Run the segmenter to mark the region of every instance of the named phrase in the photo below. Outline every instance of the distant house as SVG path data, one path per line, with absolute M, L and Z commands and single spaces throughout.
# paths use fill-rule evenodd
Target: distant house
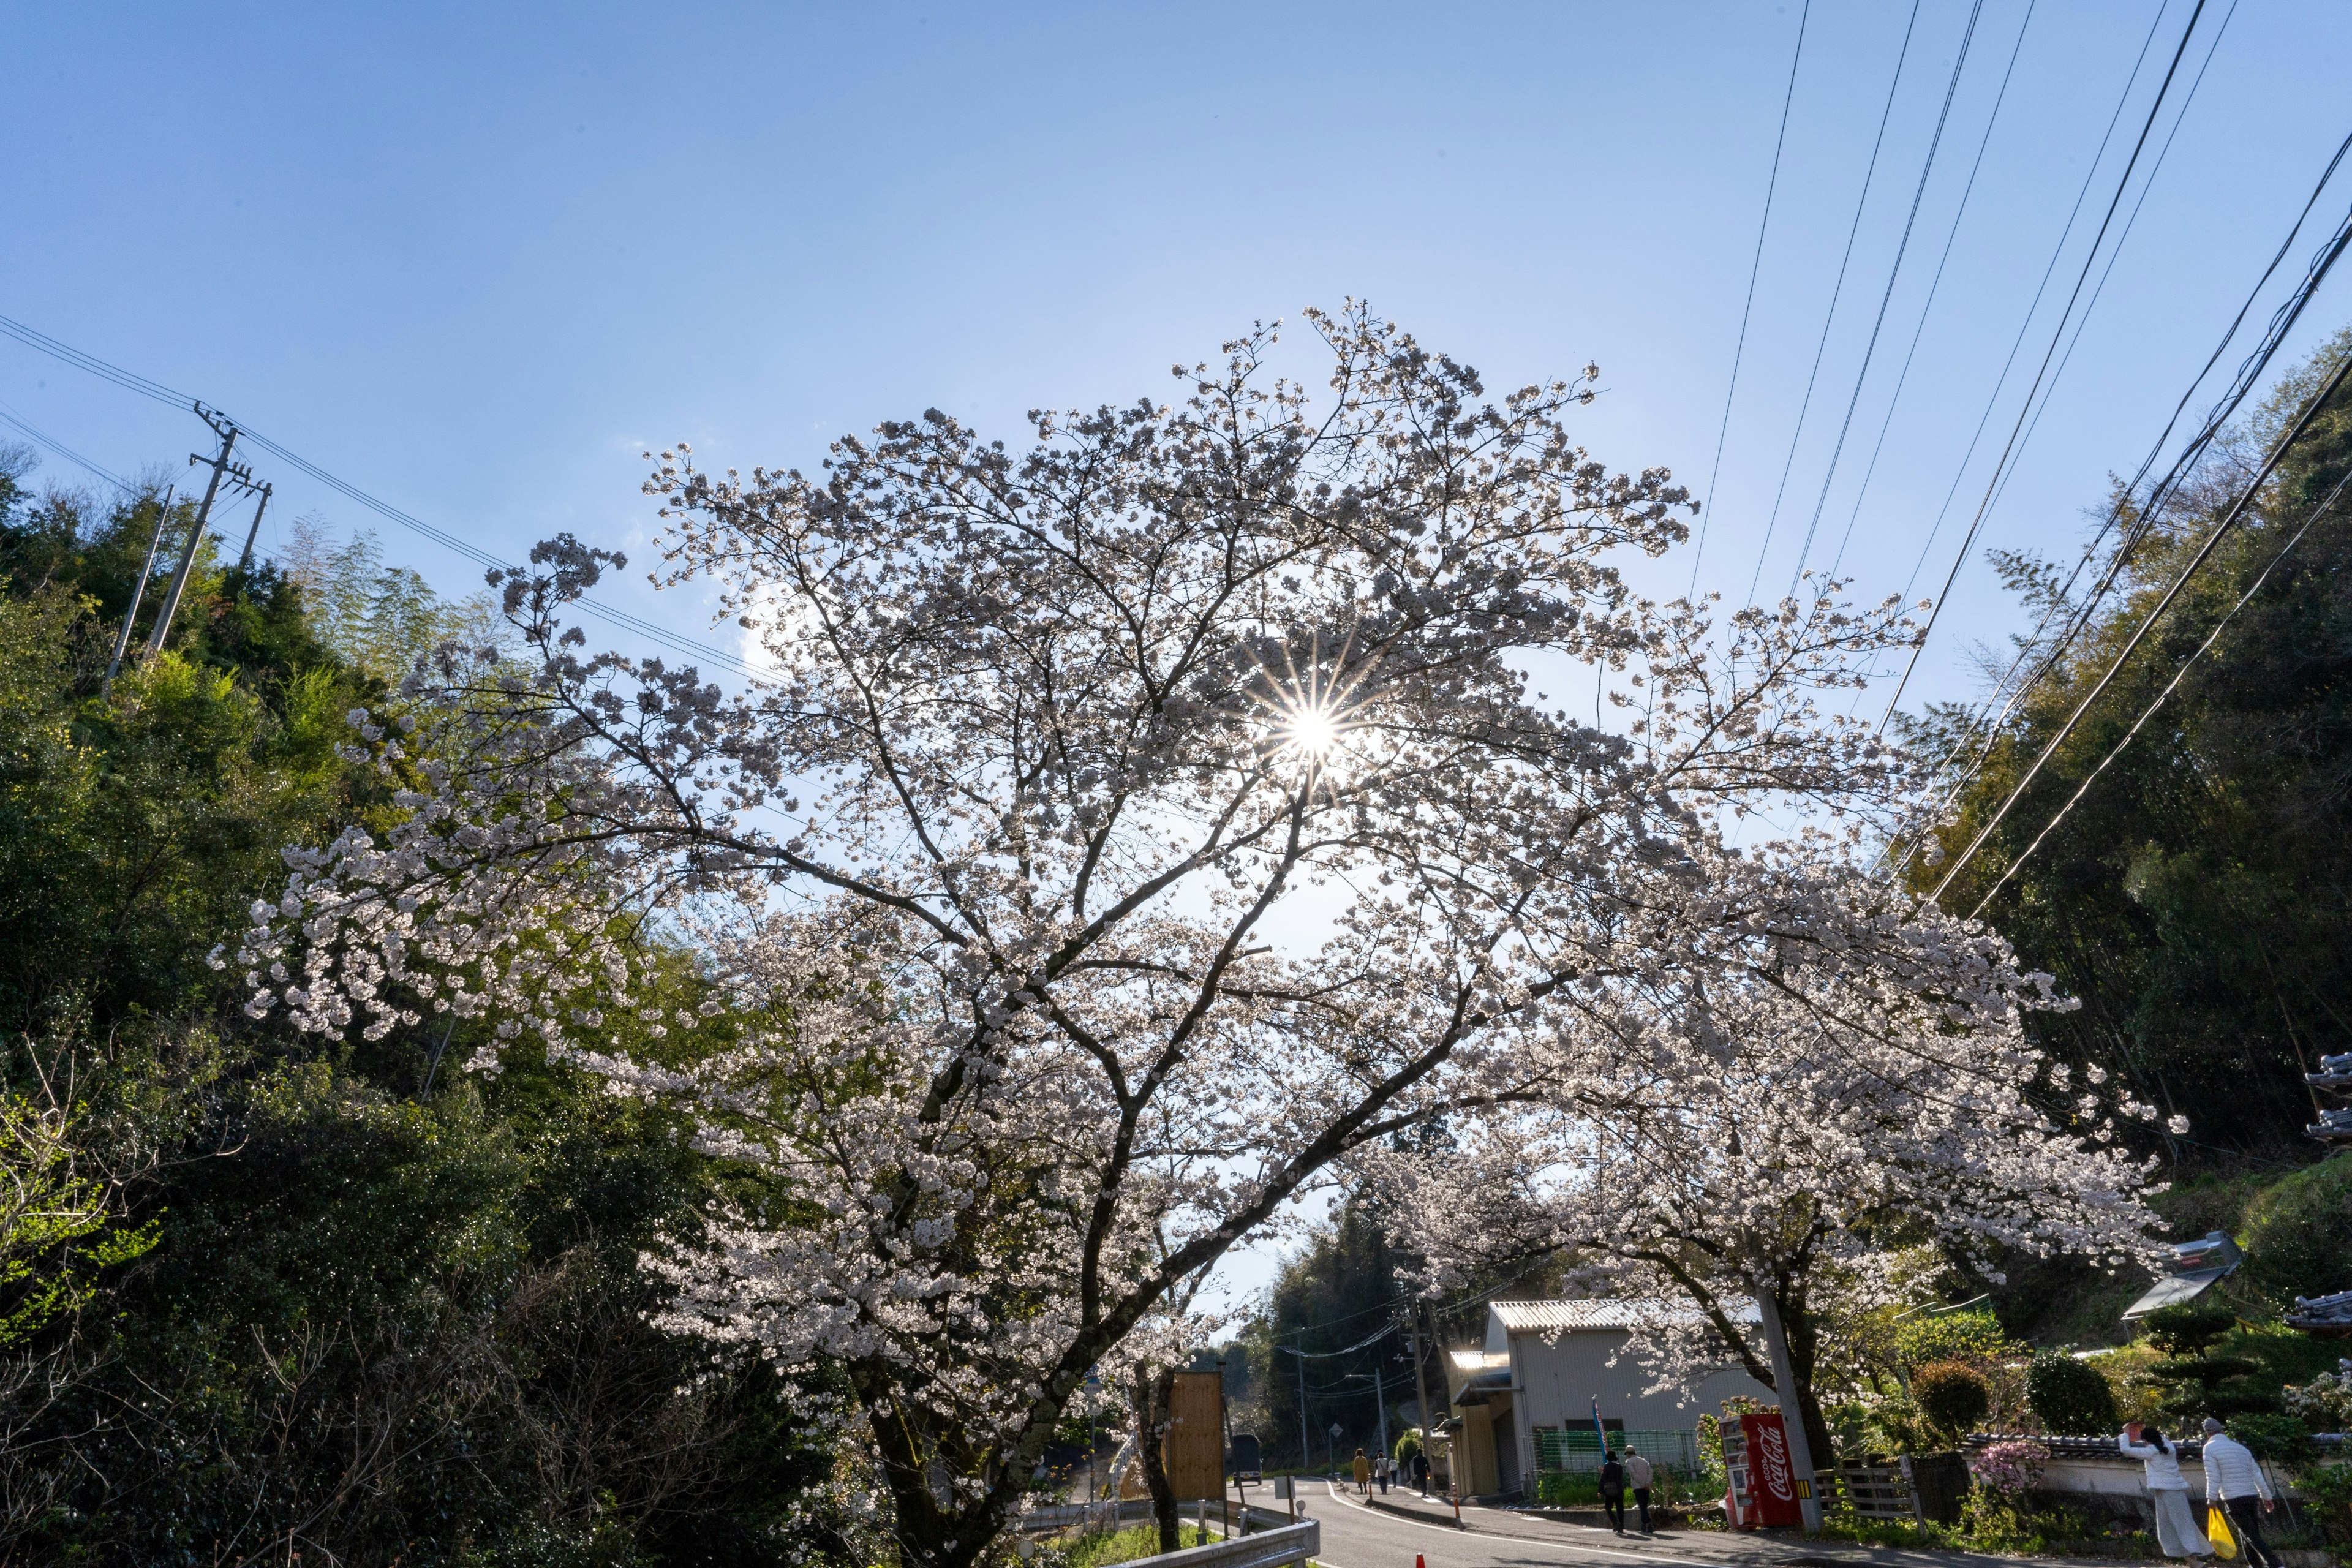
M 1774 1405 L 1773 1394 L 1733 1363 L 1711 1369 L 1691 1380 L 1691 1388 L 1643 1393 L 1654 1380 L 1628 1344 L 1633 1325 L 1667 1308 L 1664 1303 L 1603 1300 L 1492 1302 L 1482 1350 L 1452 1352 L 1449 1362 L 1451 1455 L 1470 1496 L 1528 1492 L 1544 1434 L 1590 1430 L 1596 1400 L 1604 1428 L 1630 1432 L 1691 1432 L 1701 1414 L 1716 1414 L 1722 1400 L 1742 1395 Z M 1754 1305 L 1747 1303 L 1742 1320 L 1754 1321 Z

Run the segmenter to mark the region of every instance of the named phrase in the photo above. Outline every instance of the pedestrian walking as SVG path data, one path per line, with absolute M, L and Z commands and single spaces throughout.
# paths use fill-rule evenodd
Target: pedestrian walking
M 1597 1478 L 1601 1504 L 1615 1533 L 1624 1535 L 1624 1508 L 1623 1492 L 1625 1481 L 1624 1468 L 1614 1450 L 1605 1449 Z
M 1381 1493 L 1385 1496 L 1389 1489 L 1394 1460 L 1384 1452 L 1376 1462 L 1376 1475 Z
M 2136 1421 L 2127 1423 L 2117 1441 L 2120 1452 L 2143 1463 L 2145 1484 L 2155 1513 L 2158 1543 L 2165 1555 L 2211 1564 L 2215 1549 L 2200 1526 L 2187 1499 L 2187 1484 L 2179 1468 L 2177 1449 L 2158 1428 Z
M 1412 1461 L 1412 1475 L 1422 1497 L 1425 1499 L 1428 1495 L 1428 1486 L 1431 1466 L 1425 1451 L 1416 1451 Z
M 2273 1489 L 2259 1462 L 2245 1446 L 2226 1435 L 2221 1422 L 2210 1416 L 2203 1421 L 2202 1462 L 2209 1506 L 2221 1508 L 2252 1568 L 2281 1568 L 2281 1560 L 2262 1538 L 2262 1516 L 2274 1507 Z
M 1356 1489 L 1359 1495 L 1370 1496 L 1370 1462 L 1360 1447 L 1355 1453 L 1352 1468 Z
M 1625 1477 L 1638 1508 L 1640 1533 L 1646 1536 L 1653 1533 L 1649 1510 L 1654 1480 L 1654 1469 L 1650 1461 L 1629 1444 L 1623 1463 Z

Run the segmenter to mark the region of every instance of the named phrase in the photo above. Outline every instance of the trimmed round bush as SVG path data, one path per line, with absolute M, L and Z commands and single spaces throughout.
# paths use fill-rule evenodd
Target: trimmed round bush
M 2029 1402 L 2049 1432 L 2061 1435 L 2100 1436 L 2118 1431 L 2122 1422 L 2113 1389 L 2105 1376 L 2089 1365 L 2061 1351 L 2046 1350 L 2032 1356 L 2026 1372 L 2026 1392 Z
M 1975 1368 L 1958 1362 L 1936 1362 L 1921 1367 L 1912 1379 L 1912 1399 L 1929 1426 L 1943 1435 L 1956 1437 L 1981 1423 L 1992 1405 L 1990 1381 Z

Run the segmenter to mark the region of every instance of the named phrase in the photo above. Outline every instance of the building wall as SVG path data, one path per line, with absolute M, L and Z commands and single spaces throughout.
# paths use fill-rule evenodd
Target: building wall
M 1773 1405 L 1777 1396 L 1738 1367 L 1721 1367 L 1697 1382 L 1690 1391 L 1670 1388 L 1652 1394 L 1643 1392 L 1654 1380 L 1628 1345 L 1628 1331 L 1570 1330 L 1549 1344 L 1540 1331 L 1507 1335 L 1516 1395 L 1512 1401 L 1523 1463 L 1532 1468 L 1535 1427 L 1588 1427 L 1596 1397 L 1602 1418 L 1619 1420 L 1626 1429 L 1690 1429 L 1703 1414 L 1718 1414 L 1722 1400 L 1742 1395 Z

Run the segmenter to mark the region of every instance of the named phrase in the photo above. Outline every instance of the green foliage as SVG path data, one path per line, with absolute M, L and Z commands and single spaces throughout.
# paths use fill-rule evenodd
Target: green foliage
M 2088 785 L 2079 804 L 1992 899 L 1985 917 L 2082 1006 L 2025 1020 L 2033 1037 L 2064 1062 L 2109 1070 L 2165 1112 L 2187 1114 L 2197 1143 L 2305 1152 L 2296 1130 L 2310 1118 L 2299 1074 L 2318 1054 L 2352 1049 L 2352 1029 L 2337 999 L 2352 989 L 2352 842 L 2340 783 L 2352 770 L 2352 508 L 2316 521 L 2289 557 L 2279 552 L 2352 461 L 2352 395 L 2340 391 L 2264 490 L 1943 895 L 1946 909 L 1973 910 L 2068 799 Z M 2286 378 L 2237 438 L 2244 459 L 2221 465 L 2153 522 L 2082 637 L 2023 700 L 1955 803 L 1955 816 L 1905 874 L 1926 895 L 2009 795 L 2227 509 L 2252 452 L 2283 430 L 2352 339 L 2341 332 Z M 1970 709 L 1932 706 L 1911 739 L 1959 770 L 1988 741 Z M 2092 772 L 2273 560 L 2268 582 L 2184 676 L 2162 713 L 2090 784 Z M 1995 558 L 2032 618 L 2059 605 L 2065 565 L 2013 554 Z M 2149 1123 L 2137 1136 L 2149 1152 L 2194 1153 Z M 2043 1089 L 2047 1109 L 2071 1115 L 2066 1090 Z
M 1996 1363 L 2017 1352 L 2019 1348 L 2009 1337 L 1992 1312 L 1981 1309 L 1933 1315 L 1920 1314 L 1904 1322 L 1895 1334 L 1895 1355 L 1897 1365 L 1908 1372 L 1939 1362 L 1956 1362 L 1979 1365 Z
M 108 508 L 68 494 L 29 503 L 0 451 L 0 1038 L 20 1042 L 0 1063 L 0 1178 L 18 1205 L 0 1211 L 0 1338 L 26 1376 L 0 1380 L 0 1560 L 202 1563 L 315 1557 L 348 1563 L 635 1568 L 871 1560 L 817 1491 L 840 1459 L 805 1422 L 811 1405 L 840 1391 L 786 1380 L 751 1352 L 721 1354 L 654 1327 L 665 1291 L 636 1265 L 640 1253 L 697 1236 L 706 1205 L 762 1194 L 690 1149 L 674 1118 L 524 1051 L 488 1082 L 432 1062 L 471 1053 L 474 1027 L 404 1029 L 359 1047 L 286 1037 L 243 1016 L 243 978 L 207 961 L 284 882 L 283 846 L 317 842 L 344 821 L 386 822 L 392 784 L 339 756 L 348 710 L 386 702 L 385 677 L 465 615 L 352 546 L 336 554 L 333 616 L 314 617 L 304 577 L 269 566 L 224 572 L 205 545 L 167 651 L 100 683 L 157 511 L 152 500 Z M 618 1019 L 614 1047 L 676 1062 L 719 1042 L 685 1029 L 656 1044 Z M 681 958 L 649 983 L 673 1016 L 700 1001 L 697 973 Z
M 2296 1296 L 2317 1296 L 2352 1289 L 2352 1151 L 2346 1151 L 2263 1187 L 2247 1205 L 2241 1241 L 2248 1255 L 2244 1271 L 2273 1298 L 2285 1302 Z
M 2283 1412 L 2298 1419 L 2308 1431 L 2341 1434 L 2352 1431 L 2352 1373 L 2324 1373 L 2301 1385 L 2286 1387 L 2282 1394 Z
M 2147 1340 L 2160 1351 L 2173 1357 L 2197 1357 L 2237 1326 L 2237 1315 L 2229 1304 L 2210 1292 L 2195 1300 L 2172 1304 L 2147 1315 L 2142 1321 Z
M 2147 1367 L 2147 1374 L 2169 1390 L 2157 1402 L 2163 1415 L 2185 1430 L 2202 1418 L 2274 1410 L 2278 1403 L 2279 1381 L 2263 1375 L 2263 1363 L 2255 1356 L 2219 1352 L 2216 1348 L 2239 1327 L 2234 1310 L 2212 1293 L 2195 1300 L 2164 1308 L 2143 1320 L 2149 1342 L 2168 1356 Z
M 2224 1424 L 2227 1434 L 2242 1444 L 2258 1458 L 2293 1466 L 2299 1464 L 2311 1454 L 2310 1433 L 2300 1417 L 2290 1414 L 2256 1414 L 2233 1415 Z
M 24 1090 L 0 1089 L 0 1350 L 16 1345 L 89 1300 L 103 1272 L 133 1260 L 155 1245 L 155 1225 L 122 1226 L 110 1184 L 89 1174 L 77 1154 L 84 1110 L 71 1100 L 70 1084 L 62 1098 L 51 1074 L 28 1052 L 33 1087 Z
M 1407 1464 L 1423 1450 L 1418 1429 L 1409 1428 L 1397 1438 L 1393 1450 L 1392 1456 L 1400 1465 Z
M 1935 1432 L 1950 1439 L 1975 1428 L 1991 1409 L 1991 1388 L 1984 1374 L 1974 1367 L 1961 1362 L 1947 1361 L 1929 1363 L 1919 1368 L 1912 1379 L 1912 1398 L 1924 1422 Z
M 1059 1539 L 1045 1543 L 1031 1560 L 1032 1568 L 1103 1568 L 1160 1554 L 1160 1546 L 1156 1525 L 1138 1525 L 1113 1531 L 1097 1531 Z M 1213 1543 L 1217 1537 L 1189 1523 L 1179 1526 L 1179 1550 L 1188 1550 Z
M 2095 1436 L 2118 1431 L 2122 1421 L 2112 1386 L 2100 1372 L 2063 1351 L 2046 1350 L 2032 1357 L 2026 1371 L 2027 1399 L 2050 1433 Z

